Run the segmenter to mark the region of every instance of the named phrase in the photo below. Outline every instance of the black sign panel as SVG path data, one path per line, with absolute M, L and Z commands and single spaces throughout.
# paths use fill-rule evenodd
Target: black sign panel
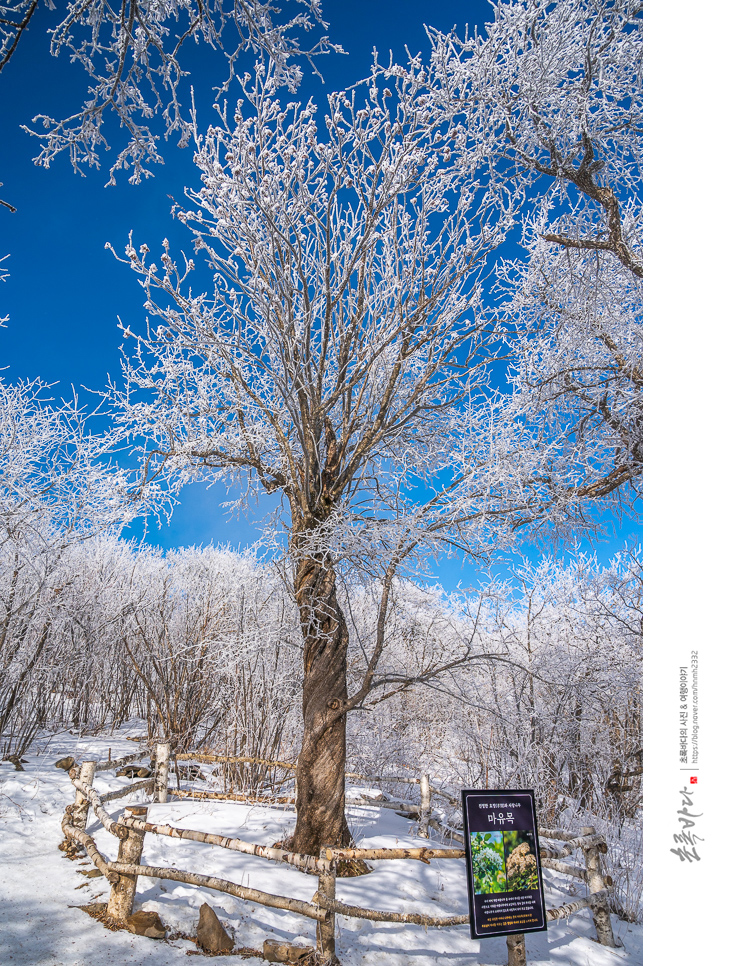
M 471 934 L 473 939 L 547 930 L 534 795 L 532 790 L 491 790 L 462 790 L 462 797 Z

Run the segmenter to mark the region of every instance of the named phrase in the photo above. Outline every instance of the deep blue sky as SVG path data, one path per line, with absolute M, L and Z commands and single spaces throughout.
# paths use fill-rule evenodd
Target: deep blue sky
M 44 8 L 33 21 L 16 54 L 0 78 L 0 196 L 17 207 L 15 215 L 0 207 L 0 255 L 11 253 L 3 264 L 11 276 L 0 288 L 0 316 L 11 316 L 6 329 L 0 329 L 0 363 L 9 379 L 38 377 L 56 385 L 57 395 L 68 395 L 72 386 L 102 389 L 109 375 L 118 379 L 120 335 L 116 317 L 137 330 L 143 321 L 141 292 L 134 275 L 104 248 L 108 241 L 122 252 L 129 232 L 155 250 L 163 237 L 186 239 L 170 219 L 171 196 L 181 200 L 184 185 L 199 183 L 191 152 L 167 145 L 165 165 L 155 168 L 156 177 L 132 187 L 119 175 L 117 186 L 105 188 L 111 161 L 84 177 L 74 175 L 66 159 L 60 158 L 47 170 L 32 165 L 38 144 L 19 127 L 39 112 L 62 117 L 74 112 L 83 99 L 87 82 L 83 69 L 68 62 L 68 56 L 50 57 L 46 31 L 56 18 Z M 331 55 L 317 59 L 326 84 L 309 77 L 298 97 L 324 98 L 326 91 L 348 86 L 368 74 L 373 46 L 384 58 L 390 48 L 398 57 L 406 44 L 412 53 L 428 48 L 423 22 L 442 29 L 483 23 L 489 16 L 489 6 L 481 0 L 390 0 L 364 0 L 357 5 L 324 0 L 324 13 L 330 24 L 330 37 L 349 51 L 347 56 Z M 218 502 L 226 497 L 221 486 L 208 490 L 198 484 L 187 489 L 169 527 L 153 525 L 146 539 L 165 547 L 216 542 L 244 545 L 257 538 L 255 523 L 228 519 Z M 195 86 L 200 114 L 213 78 L 204 70 L 205 57 L 190 80 Z M 474 579 L 474 568 L 448 564 L 439 575 L 446 586 Z M 637 529 L 631 523 L 598 549 L 603 560 Z M 113 136 L 114 120 L 106 122 Z

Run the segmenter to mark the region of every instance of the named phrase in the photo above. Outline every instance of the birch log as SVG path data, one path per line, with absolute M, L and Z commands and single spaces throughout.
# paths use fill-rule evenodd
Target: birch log
M 105 803 L 122 798 L 139 791 L 153 789 L 155 782 L 155 778 L 148 778 L 114 791 L 111 791 L 99 796 L 99 802 Z
M 387 783 L 405 784 L 420 785 L 421 778 L 411 778 L 399 776 L 374 776 L 357 773 L 346 773 L 344 777 L 358 780 L 362 780 L 374 782 Z
M 617 948 L 613 934 L 609 909 L 607 900 L 596 900 L 591 907 L 598 941 L 603 945 L 612 948 Z M 588 887 L 592 897 L 601 893 L 606 889 L 602 873 L 599 850 L 597 846 L 584 847 L 583 848 L 585 857 Z M 580 830 L 584 837 L 595 837 L 595 827 L 584 827 Z
M 166 825 L 146 822 L 133 817 L 127 817 L 126 812 L 124 819 L 118 824 L 122 827 L 135 829 L 142 832 L 146 832 L 213 845 L 291 865 L 303 871 L 312 873 L 323 871 L 321 861 L 313 856 L 292 852 L 282 849 L 258 845 L 234 838 Z
M 67 814 L 62 823 L 62 830 L 68 839 L 72 839 L 84 848 L 87 854 L 94 864 L 110 882 L 115 883 L 119 878 L 118 873 L 111 869 L 108 862 L 99 851 L 93 838 L 87 833 L 73 826 L 69 817 Z
M 85 830 L 88 818 L 88 814 L 90 803 L 86 795 L 81 790 L 77 788 L 74 806 L 74 812 L 73 825 L 80 830 Z M 79 774 L 79 781 L 85 785 L 92 786 L 96 768 L 96 762 L 92 760 L 82 762 Z
M 267 765 L 288 770 L 296 770 L 296 764 L 251 757 L 237 757 L 202 753 L 189 753 L 175 754 L 176 761 L 200 761 L 210 763 L 254 763 Z
M 426 926 L 445 927 L 465 924 L 469 922 L 469 915 L 461 915 L 439 918 L 413 913 L 396 913 L 379 911 L 351 905 L 318 894 L 318 903 L 336 913 L 350 917 L 359 918 L 375 921 L 418 924 Z
M 156 744 L 155 757 L 155 801 L 159 803 L 163 803 L 167 802 L 168 788 L 169 764 L 171 746 L 169 742 Z
M 93 787 L 76 779 L 71 779 L 74 786 L 77 790 L 81 791 L 90 802 L 97 817 L 108 832 L 118 837 L 123 834 L 123 827 L 119 823 L 115 822 L 104 808 L 100 797 Z
M 541 858 L 564 858 L 571 854 L 577 849 L 595 848 L 600 853 L 605 854 L 607 851 L 607 847 L 602 835 L 590 835 L 588 836 L 582 836 L 566 841 L 565 845 L 561 848 L 556 848 L 541 845 Z
M 150 749 L 147 747 L 141 747 L 133 754 L 120 758 L 97 763 L 96 772 L 107 771 L 140 761 L 148 755 Z
M 394 801 L 388 801 L 380 800 L 364 797 L 346 797 L 346 805 L 363 805 L 394 810 L 400 812 L 406 813 L 408 817 L 417 817 L 420 811 L 419 806 L 412 803 L 406 803 Z
M 112 884 L 110 896 L 107 908 L 107 915 L 111 918 L 124 923 L 131 914 L 133 909 L 136 887 L 137 875 L 120 873 L 118 881 Z M 135 829 L 127 829 L 127 835 L 119 841 L 118 864 L 136 866 L 140 864 L 144 841 L 144 831 L 139 831 Z M 129 807 L 125 809 L 124 818 L 138 817 L 143 819 L 147 814 L 147 808 L 141 807 Z
M 321 854 L 328 860 L 336 861 L 358 859 L 364 860 L 391 859 L 415 859 L 429 864 L 431 859 L 453 859 L 464 858 L 466 851 L 459 849 L 443 849 L 423 847 L 424 848 L 392 848 L 370 849 L 348 848 L 324 848 Z
M 541 838 L 545 838 L 564 841 L 571 841 L 578 837 L 577 833 L 559 829 L 539 828 L 538 833 Z
M 120 875 L 135 876 L 142 875 L 146 877 L 164 879 L 202 887 L 229 894 L 245 900 L 269 907 L 281 909 L 296 913 L 318 921 L 325 918 L 326 914 L 324 909 L 305 901 L 263 892 L 215 877 L 164 867 L 144 866 L 115 862 L 109 864 L 110 871 Z
M 542 858 L 542 867 L 564 874 L 579 878 L 587 883 L 587 873 L 585 869 L 576 866 L 572 866 L 557 859 Z
M 429 774 L 422 774 L 420 782 L 420 800 L 418 837 L 429 839 L 429 823 L 431 816 L 431 791 L 429 778 Z
M 281 796 L 277 797 L 257 796 L 228 792 L 215 792 L 168 788 L 168 795 L 181 798 L 206 799 L 241 802 L 251 804 L 263 803 L 269 806 L 278 806 L 295 804 L 297 800 L 293 797 Z
M 603 899 L 608 897 L 608 891 L 604 890 L 603 892 L 579 899 L 571 903 L 559 907 L 546 910 L 546 917 L 547 921 L 554 921 L 560 919 L 567 919 L 576 912 L 584 908 L 592 907 L 595 902 L 599 902 Z
M 324 962 L 336 962 L 336 943 L 335 939 L 336 923 L 336 914 L 333 910 L 325 908 L 325 918 L 317 922 L 316 939 L 318 956 Z M 327 862 L 327 870 L 320 873 L 318 888 L 315 899 L 318 903 L 320 898 L 331 901 L 336 901 L 336 871 L 334 863 Z M 324 850 L 321 851 L 320 858 L 323 862 L 327 861 Z

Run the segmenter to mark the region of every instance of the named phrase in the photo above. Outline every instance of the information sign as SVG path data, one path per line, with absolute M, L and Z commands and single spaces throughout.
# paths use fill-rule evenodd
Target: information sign
M 534 795 L 532 790 L 490 790 L 462 790 L 463 817 L 471 934 L 473 939 L 547 930 Z

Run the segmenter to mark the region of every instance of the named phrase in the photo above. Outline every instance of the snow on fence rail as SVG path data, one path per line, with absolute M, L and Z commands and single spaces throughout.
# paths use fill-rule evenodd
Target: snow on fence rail
M 148 822 L 146 806 L 127 807 L 122 818 L 114 821 L 103 805 L 141 790 L 151 790 L 154 801 L 165 803 L 170 793 L 202 798 L 251 801 L 250 797 L 209 792 L 178 792 L 168 787 L 170 744 L 158 743 L 153 749 L 141 746 L 135 754 L 111 761 L 86 761 L 68 771 L 76 792 L 75 803 L 66 808 L 61 826 L 67 841 L 81 846 L 112 887 L 106 915 L 123 923 L 132 912 L 138 875 L 171 880 L 216 890 L 252 902 L 302 915 L 316 922 L 318 962 L 336 962 L 335 931 L 337 915 L 383 922 L 413 923 L 425 926 L 444 927 L 467 924 L 468 915 L 436 917 L 414 913 L 390 913 L 344 903 L 336 899 L 336 882 L 339 863 L 355 860 L 415 860 L 428 863 L 433 859 L 464 859 L 465 850 L 452 848 L 323 848 L 318 857 L 248 842 L 240 839 Z M 283 863 L 318 877 L 318 891 L 310 902 L 251 889 L 223 879 L 171 868 L 141 865 L 144 838 L 147 833 L 195 841 Z M 600 855 L 607 852 L 606 840 L 591 827 L 584 827 L 577 833 L 559 829 L 538 829 L 541 838 L 563 843 L 559 847 L 541 846 L 540 853 L 543 867 L 581 879 L 588 885 L 590 895 L 546 912 L 548 921 L 567 918 L 583 908 L 590 908 L 600 944 L 615 947 L 608 906 L 611 877 L 602 875 Z M 436 793 L 456 806 L 459 801 L 432 786 L 427 774 L 417 779 L 347 773 L 347 777 L 379 782 L 400 782 L 420 786 L 420 805 L 369 798 L 348 799 L 348 803 L 359 803 L 398 809 L 402 813 L 419 817 L 418 835 L 428 839 L 428 827 L 436 828 L 463 843 L 463 836 L 431 817 L 431 794 Z M 119 790 L 100 795 L 93 788 L 94 774 L 137 762 L 149 755 L 154 763 L 155 775 Z M 117 861 L 105 859 L 86 829 L 90 806 L 105 829 L 120 840 Z M 176 754 L 176 761 L 255 763 L 294 770 L 290 763 L 196 753 Z M 508 966 L 524 966 L 526 960 L 524 936 L 508 936 Z M 585 869 L 560 861 L 580 848 L 585 856 Z

